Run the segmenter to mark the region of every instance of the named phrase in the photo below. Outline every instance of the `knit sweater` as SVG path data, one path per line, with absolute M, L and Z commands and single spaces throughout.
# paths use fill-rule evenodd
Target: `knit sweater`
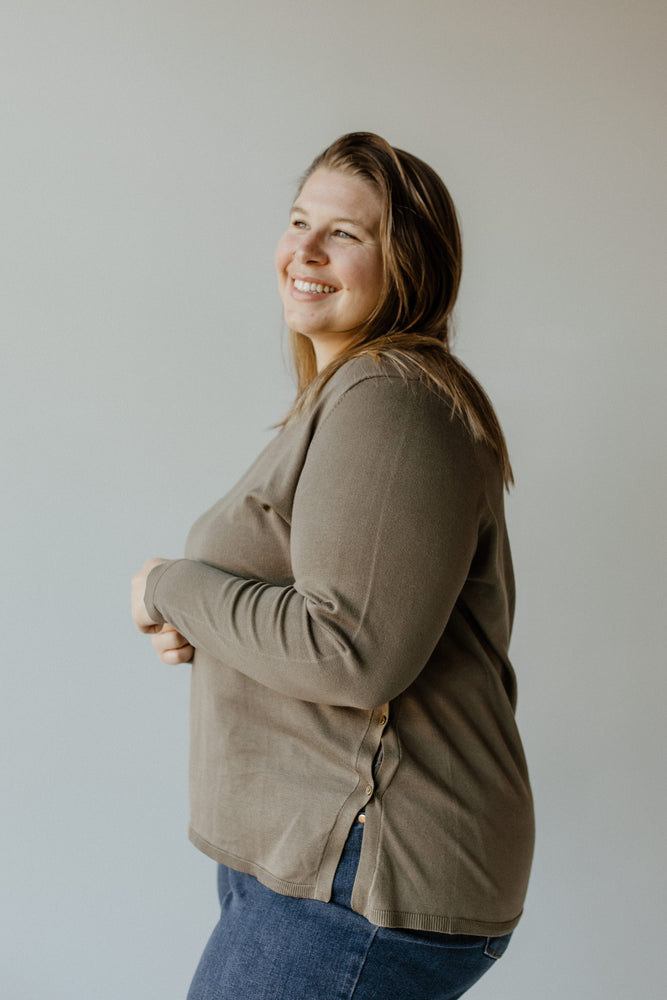
M 503 487 L 497 462 L 487 446 L 475 442 L 449 404 L 419 379 L 400 376 L 385 363 L 363 358 L 348 362 L 330 379 L 315 405 L 283 426 L 234 488 L 196 522 L 189 534 L 184 559 L 165 562 L 150 572 L 144 600 L 153 620 L 173 624 L 194 647 L 191 696 L 191 839 L 204 853 L 284 894 L 328 901 L 337 864 L 350 826 L 361 809 L 365 811 L 363 844 L 351 906 L 378 925 L 454 933 L 500 935 L 513 929 L 521 915 L 533 849 L 532 801 L 524 756 L 515 721 L 516 682 L 507 654 L 514 606 L 514 582 L 503 511 Z

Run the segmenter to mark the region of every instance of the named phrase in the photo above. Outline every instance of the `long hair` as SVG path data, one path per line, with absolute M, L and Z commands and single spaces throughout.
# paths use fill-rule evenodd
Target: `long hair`
M 462 243 L 455 207 L 446 187 L 434 170 L 417 157 L 392 146 L 374 133 L 358 132 L 342 136 L 317 156 L 301 179 L 298 194 L 310 176 L 320 168 L 343 171 L 366 180 L 380 192 L 383 205 L 380 227 L 380 241 L 383 265 L 383 288 L 379 301 L 367 320 L 356 331 L 349 345 L 318 374 L 312 341 L 296 331 L 290 330 L 290 348 L 298 383 L 296 400 L 285 421 L 312 404 L 334 372 L 352 358 L 362 356 L 385 360 L 405 377 L 417 375 L 450 400 L 454 412 L 460 415 L 475 440 L 485 442 L 495 452 L 506 488 L 514 481 L 503 432 L 487 395 L 468 369 L 450 352 L 451 318 L 461 279 Z

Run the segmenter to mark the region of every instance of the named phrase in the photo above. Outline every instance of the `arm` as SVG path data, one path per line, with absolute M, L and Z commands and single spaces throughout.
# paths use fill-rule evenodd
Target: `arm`
M 283 587 L 239 577 L 203 563 L 182 559 L 158 565 L 150 572 L 144 598 L 150 621 L 169 621 L 192 645 L 270 688 L 304 700 L 371 709 L 401 693 L 422 670 L 438 640 L 466 578 L 476 544 L 481 480 L 471 443 L 440 401 L 421 386 L 407 385 L 400 380 L 381 377 L 360 382 L 347 391 L 319 427 L 311 443 L 294 498 L 291 540 L 294 586 Z

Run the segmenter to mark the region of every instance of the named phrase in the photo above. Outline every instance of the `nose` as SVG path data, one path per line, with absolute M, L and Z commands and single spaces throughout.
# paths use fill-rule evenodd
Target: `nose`
M 295 259 L 303 263 L 324 263 L 327 258 L 326 252 L 318 235 L 314 231 L 303 233 L 294 254 Z

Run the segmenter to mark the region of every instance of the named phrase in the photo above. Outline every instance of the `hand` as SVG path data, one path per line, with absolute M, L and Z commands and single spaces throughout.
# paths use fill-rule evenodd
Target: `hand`
M 194 654 L 194 648 L 173 626 L 166 624 L 161 627 L 160 631 L 153 634 L 151 640 L 155 650 L 161 660 L 168 664 L 176 664 L 190 662 Z
M 148 614 L 144 601 L 147 577 L 153 569 L 167 560 L 155 558 L 145 562 L 141 570 L 132 578 L 131 587 L 131 610 L 133 619 L 139 631 L 147 634 L 160 632 L 164 625 L 154 622 Z

